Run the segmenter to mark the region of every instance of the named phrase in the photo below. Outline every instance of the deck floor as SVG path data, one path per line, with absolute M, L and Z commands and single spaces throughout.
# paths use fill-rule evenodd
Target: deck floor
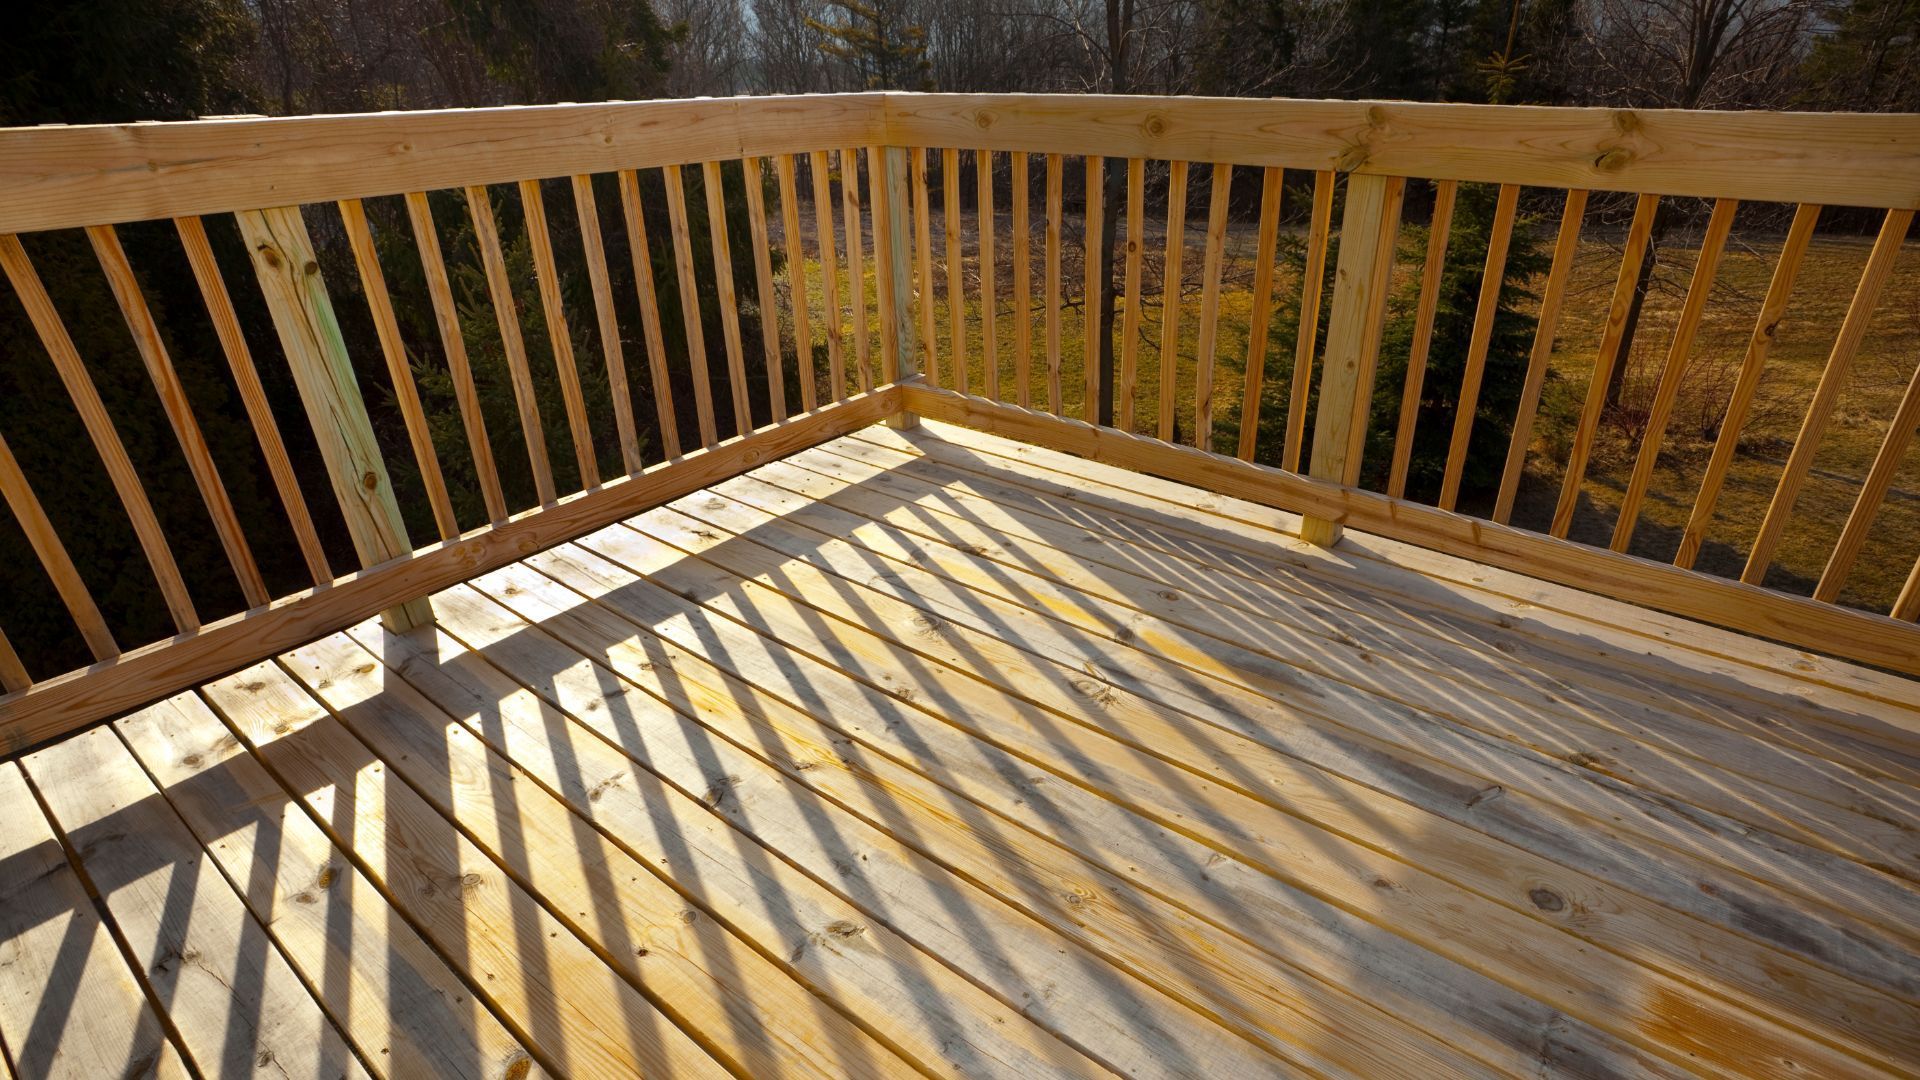
M 396 636 L 369 622 L 0 766 L 0 1075 L 596 1076 L 1189 1075 L 1855 1075 L 1920 1070 L 1920 686 L 1364 535 L 1326 552 L 1299 543 L 1285 514 L 933 423 L 907 434 L 874 427 L 438 594 L 435 628 Z

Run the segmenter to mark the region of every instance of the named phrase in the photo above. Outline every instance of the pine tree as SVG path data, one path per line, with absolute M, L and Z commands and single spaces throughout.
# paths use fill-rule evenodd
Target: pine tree
M 807 24 L 827 38 L 819 45 L 822 52 L 852 65 L 865 89 L 932 90 L 925 28 L 909 24 L 896 0 L 832 0 L 832 6 L 844 13 L 840 19 L 831 23 L 809 18 Z

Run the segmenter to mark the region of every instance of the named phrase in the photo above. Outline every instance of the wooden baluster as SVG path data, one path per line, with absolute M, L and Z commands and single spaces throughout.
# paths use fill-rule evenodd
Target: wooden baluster
M 4 632 L 0 629 L 0 692 L 11 693 L 30 689 L 32 681 L 22 662 Z
M 1232 167 L 1225 163 L 1214 163 L 1203 269 L 1203 293 L 1196 353 L 1196 388 L 1194 446 L 1210 453 L 1213 449 L 1214 369 L 1220 286 Z
M 1622 345 L 1624 326 L 1658 206 L 1658 195 L 1639 195 L 1590 380 L 1586 401 L 1576 429 L 1559 499 L 1550 525 L 1551 536 L 1565 538 L 1575 512 L 1590 453 L 1604 407 L 1607 388 Z
M 1708 463 L 1674 559 L 1674 565 L 1691 569 L 1713 518 L 1717 500 L 1738 445 L 1739 436 L 1756 395 L 1765 360 L 1774 342 L 1806 251 L 1814 233 L 1821 207 L 1802 203 L 1796 210 L 1753 330 Z
M 621 170 L 618 175 L 624 218 L 648 353 L 650 378 L 664 453 L 668 459 L 679 457 L 681 452 L 656 286 L 637 173 L 633 170 Z
M 1320 170 L 1316 175 L 1306 257 L 1303 273 L 1301 310 L 1291 384 L 1282 467 L 1290 471 L 1298 471 L 1303 446 L 1307 404 L 1315 356 L 1334 193 L 1335 173 Z
M 412 549 L 336 317 L 298 206 L 240 212 L 236 215 L 269 310 L 362 568 L 409 556 Z M 403 602 L 382 613 L 383 624 L 400 632 L 432 623 L 432 612 L 426 597 Z
M 298 545 L 315 585 L 331 584 L 332 575 L 274 417 L 200 219 L 196 217 L 175 218 L 175 225 L 246 411 Z
M 1520 188 L 1506 183 L 1499 190 L 1482 277 L 1460 394 L 1457 403 L 1438 505 L 1443 510 L 1453 510 L 1456 503 L 1478 405 L 1485 364 L 1504 280 L 1505 270 Z
M 629 476 L 644 469 L 633 412 L 619 324 L 614 302 L 592 177 L 582 174 L 571 176 L 570 182 L 595 309 L 596 319 L 608 376 L 623 464 Z
M 183 634 L 199 628 L 199 619 L 143 486 L 68 333 L 17 236 L 0 234 L 0 265 L 8 277 L 61 378 L 124 506 L 177 629 Z
M 461 533 L 451 504 L 392 305 L 364 209 L 359 199 L 346 199 L 337 203 L 376 330 L 397 403 L 402 416 L 441 539 L 448 541 Z
M 940 385 L 935 324 L 935 287 L 933 277 L 929 196 L 926 175 L 926 149 L 917 147 L 909 150 L 915 237 L 916 281 L 918 308 L 919 347 L 927 366 L 928 378 L 932 385 Z
M 458 314 L 427 196 L 424 192 L 408 192 L 405 197 L 416 246 L 422 261 L 424 274 L 474 466 L 490 521 L 497 525 L 506 522 L 508 514 L 475 382 L 473 377 Z
M 1404 179 L 1357 173 L 1349 178 L 1332 310 L 1330 316 L 1309 475 L 1349 487 L 1357 482 L 1373 377 L 1390 284 L 1393 253 Z M 1301 537 L 1311 543 L 1329 547 L 1340 538 L 1340 525 L 1330 520 L 1307 515 L 1302 521 Z
M 1889 613 L 1892 618 L 1907 621 L 1913 621 L 1920 618 L 1920 559 L 1916 559 L 1915 565 Z
M 675 258 L 677 283 L 688 353 L 689 367 L 694 390 L 699 436 L 704 447 L 714 446 L 718 441 L 705 339 L 694 267 L 684 188 L 684 179 L 679 165 L 669 165 L 662 168 Z
M 1162 309 L 1159 367 L 1158 436 L 1163 441 L 1174 441 L 1175 403 L 1178 378 L 1179 326 L 1182 303 L 1184 236 L 1188 163 L 1184 161 L 1170 162 L 1167 201 L 1167 219 L 1162 280 Z
M 997 312 L 997 262 L 995 250 L 995 216 L 993 196 L 993 163 L 991 150 L 980 150 L 975 152 L 977 198 L 978 266 L 980 277 L 980 311 L 983 369 L 983 393 L 991 401 L 1000 401 L 996 318 Z
M 779 423 L 788 417 L 781 346 L 764 196 L 764 174 L 759 157 L 747 156 L 741 160 L 755 264 L 757 299 L 772 422 Z
M 1418 301 L 1386 493 L 1393 498 L 1403 498 L 1424 387 L 1425 371 L 1430 350 L 1439 291 L 1445 266 L 1445 257 L 1457 193 L 1457 181 L 1443 180 L 1435 183 L 1435 199 L 1421 280 L 1421 289 Z
M 59 595 L 96 661 L 110 659 L 119 655 L 120 650 L 77 569 L 5 440 L 0 436 L 0 493 Z
M 86 232 L 163 407 L 220 542 L 250 608 L 261 607 L 270 601 L 266 586 L 191 405 L 116 232 L 109 226 L 92 226 Z
M 1888 210 L 1839 332 L 1741 576 L 1742 582 L 1761 585 L 1852 366 L 1852 361 L 1866 333 L 1874 309 L 1892 273 L 1904 238 L 1914 217 L 1914 210 Z
M 1664 362 L 1633 472 L 1622 500 L 1610 546 L 1614 551 L 1626 551 L 1636 526 L 1640 507 L 1650 483 L 1697 330 L 1701 321 L 1738 205 L 1737 200 L 1717 199 L 1700 248 L 1681 315 Z
M 1089 423 L 1099 423 L 1101 359 L 1105 351 L 1100 340 L 1101 322 L 1099 307 L 1102 292 L 1101 277 L 1106 268 L 1103 249 L 1104 219 L 1104 158 L 1089 154 L 1085 159 L 1086 180 L 1085 225 L 1083 236 L 1083 361 L 1084 391 L 1083 418 Z
M 1063 162 L 1060 154 L 1048 154 L 1047 160 L 1046 194 L 1047 212 L 1045 265 L 1046 343 L 1048 367 L 1048 410 L 1058 416 L 1062 412 L 1061 389 L 1062 359 L 1061 326 L 1062 311 L 1061 290 L 1061 235 L 1063 192 Z
M 1264 172 L 1252 302 L 1249 320 L 1248 348 L 1245 367 L 1237 457 L 1252 461 L 1256 446 L 1272 298 L 1272 289 L 1284 171 L 1278 166 L 1268 166 Z
M 963 394 L 970 393 L 971 365 L 966 343 L 965 308 L 961 238 L 961 211 L 958 150 L 948 148 L 943 150 L 942 171 L 944 203 L 943 208 L 946 290 L 948 305 L 950 362 L 953 388 Z
M 817 383 L 814 362 L 809 298 L 807 288 L 793 157 L 787 153 L 775 159 L 781 198 L 783 240 L 789 284 L 789 304 L 794 324 L 802 409 L 809 412 L 817 407 Z
M 744 436 L 754 429 L 747 383 L 737 293 L 734 282 L 721 167 L 718 161 L 702 162 L 703 188 L 708 215 L 709 233 L 725 349 L 727 354 L 731 398 L 737 435 Z
M 1899 468 L 1920 419 L 1920 367 L 1917 367 L 1904 394 L 1844 527 L 1814 592 L 1814 599 L 1829 602 L 1837 599 L 1864 544 L 1871 526 Z
M 1568 279 L 1577 250 L 1578 236 L 1583 222 L 1588 192 L 1576 189 L 1567 192 L 1549 273 L 1542 294 L 1536 329 L 1492 520 L 1506 525 L 1513 508 L 1554 343 Z
M 814 150 L 810 155 L 816 223 L 823 273 L 830 388 L 830 400 L 840 400 L 844 397 L 845 375 L 842 348 L 842 314 L 840 305 L 839 274 L 835 251 L 835 235 L 827 152 Z
M 542 505 L 549 505 L 557 500 L 537 398 L 520 326 L 517 303 L 513 295 L 487 188 L 483 186 L 467 186 L 464 191 L 484 267 L 514 391 L 516 404 L 538 498 Z
M 857 384 L 863 393 L 874 386 L 870 355 L 870 325 L 866 296 L 864 241 L 861 218 L 862 206 L 858 153 L 852 150 L 841 150 L 839 154 L 842 177 L 842 201 L 845 220 L 845 236 L 852 314 L 850 329 L 853 335 Z M 836 391 L 837 398 L 847 396 L 843 387 Z
M 1140 299 L 1141 268 L 1144 249 L 1144 158 L 1129 158 L 1127 165 L 1127 231 L 1124 279 L 1124 303 L 1119 378 L 1116 396 L 1117 427 L 1130 433 L 1134 427 L 1138 382 L 1138 340 L 1141 322 Z
M 904 147 L 870 147 L 868 158 L 876 255 L 876 278 L 882 337 L 882 381 L 895 385 L 917 370 L 912 322 L 908 193 L 908 152 Z M 886 418 L 887 425 L 899 430 L 918 426 L 918 416 L 902 408 Z
M 1031 408 L 1031 295 L 1029 184 L 1029 156 L 1024 152 L 1015 152 L 1011 155 L 1013 273 L 1014 362 L 1017 402 L 1023 408 Z

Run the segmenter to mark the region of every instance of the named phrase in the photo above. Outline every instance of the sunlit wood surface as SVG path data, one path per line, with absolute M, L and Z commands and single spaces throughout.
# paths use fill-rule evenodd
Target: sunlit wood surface
M 1303 544 L 1291 515 L 931 421 L 912 431 L 870 427 L 436 594 L 431 626 L 394 634 L 371 620 L 0 766 L 0 1076 L 1059 1076 L 1898 1075 L 1920 1070 L 1920 684 L 1356 532 L 1333 550 Z

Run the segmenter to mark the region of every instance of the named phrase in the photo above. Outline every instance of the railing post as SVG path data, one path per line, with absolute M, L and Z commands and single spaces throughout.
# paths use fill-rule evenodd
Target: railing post
M 1308 475 L 1351 487 L 1358 479 L 1398 227 L 1404 179 L 1356 174 L 1348 178 L 1345 208 L 1339 240 L 1339 254 L 1323 362 L 1323 372 Z M 1302 522 L 1301 538 L 1317 545 L 1330 546 L 1340 539 L 1341 527 L 1336 521 L 1306 515 Z
M 363 569 L 413 552 L 372 427 L 300 210 L 297 206 L 237 212 L 236 217 L 356 551 Z M 383 623 L 393 631 L 431 624 L 432 612 L 426 598 L 415 598 L 382 612 Z
M 890 354 L 893 370 L 883 370 L 883 381 L 898 382 L 919 372 L 910 269 L 912 255 L 909 216 L 909 161 L 906 147 L 888 146 L 884 148 L 884 177 L 874 184 L 875 206 L 876 249 L 881 277 L 882 330 L 894 344 L 883 356 L 883 369 Z M 918 426 L 919 416 L 903 409 L 887 418 L 887 426 L 904 430 Z

